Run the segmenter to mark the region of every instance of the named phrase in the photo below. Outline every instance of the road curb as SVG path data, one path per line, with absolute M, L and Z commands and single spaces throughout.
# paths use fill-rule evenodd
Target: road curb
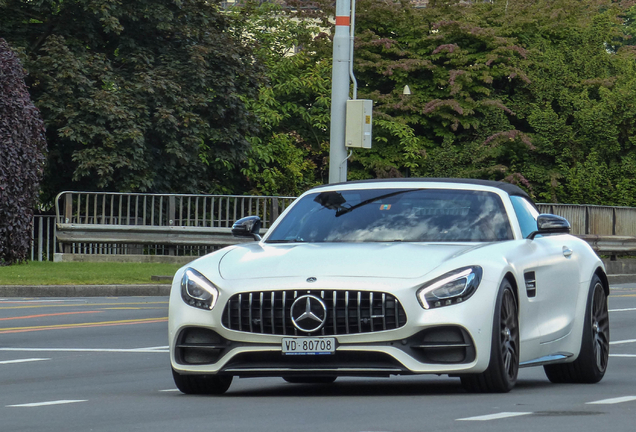
M 0 298 L 23 297 L 114 297 L 137 296 L 169 296 L 171 284 L 139 284 L 137 285 L 42 285 L 38 286 L 20 285 L 0 285 Z M 612 290 L 619 290 L 626 291 L 636 290 L 636 283 L 630 280 L 630 282 L 614 282 L 610 279 Z
M 138 285 L 42 285 L 38 286 L 16 285 L 4 285 L 0 286 L 0 297 L 112 297 L 135 296 L 168 296 L 171 288 L 171 284 L 142 284 Z

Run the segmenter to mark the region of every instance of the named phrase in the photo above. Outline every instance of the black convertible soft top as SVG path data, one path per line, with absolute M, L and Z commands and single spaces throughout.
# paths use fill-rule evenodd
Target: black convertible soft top
M 445 183 L 470 184 L 486 186 L 498 188 L 504 191 L 510 195 L 526 197 L 530 202 L 535 203 L 523 189 L 513 184 L 504 182 L 490 180 L 476 179 L 448 178 L 389 178 L 387 179 L 379 179 L 359 180 L 336 184 L 319 186 L 320 187 L 331 186 L 335 186 L 343 184 L 373 183 L 384 182 L 434 182 Z

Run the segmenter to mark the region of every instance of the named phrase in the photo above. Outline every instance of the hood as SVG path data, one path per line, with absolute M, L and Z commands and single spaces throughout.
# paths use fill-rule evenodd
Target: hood
M 283 277 L 366 277 L 389 278 L 417 278 L 423 276 L 443 263 L 456 256 L 484 245 L 480 244 L 385 243 L 308 243 L 276 244 L 254 243 L 233 248 L 219 261 L 219 271 L 222 278 L 228 280 Z

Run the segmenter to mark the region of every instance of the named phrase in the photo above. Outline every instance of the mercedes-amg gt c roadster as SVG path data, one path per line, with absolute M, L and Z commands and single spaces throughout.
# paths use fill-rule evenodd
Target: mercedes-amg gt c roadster
M 176 385 L 184 393 L 223 394 L 234 377 L 281 377 L 290 383 L 330 383 L 342 376 L 368 377 L 419 374 L 444 374 L 460 378 L 462 386 L 469 392 L 509 392 L 516 383 L 519 367 L 542 366 L 550 382 L 600 382 L 607 368 L 609 347 L 608 282 L 602 261 L 585 241 L 569 234 L 571 225 L 562 217 L 540 213 L 526 192 L 515 185 L 493 181 L 450 179 L 403 179 L 365 181 L 326 185 L 309 190 L 292 203 L 261 237 L 261 220 L 253 215 L 234 222 L 233 235 L 255 240 L 224 248 L 192 262 L 175 273 L 169 304 L 169 339 L 171 364 Z

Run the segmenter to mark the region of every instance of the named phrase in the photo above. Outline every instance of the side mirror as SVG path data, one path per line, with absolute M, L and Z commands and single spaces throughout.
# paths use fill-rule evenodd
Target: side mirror
M 571 229 L 569 222 L 564 218 L 560 216 L 549 214 L 540 214 L 537 219 L 537 231 L 532 232 L 527 238 L 532 239 L 537 235 L 562 234 L 569 234 Z
M 261 227 L 261 221 L 260 217 L 256 216 L 248 216 L 238 220 L 233 224 L 231 232 L 234 237 L 245 238 L 247 237 L 252 238 L 256 241 L 260 241 L 261 239 L 259 232 Z

